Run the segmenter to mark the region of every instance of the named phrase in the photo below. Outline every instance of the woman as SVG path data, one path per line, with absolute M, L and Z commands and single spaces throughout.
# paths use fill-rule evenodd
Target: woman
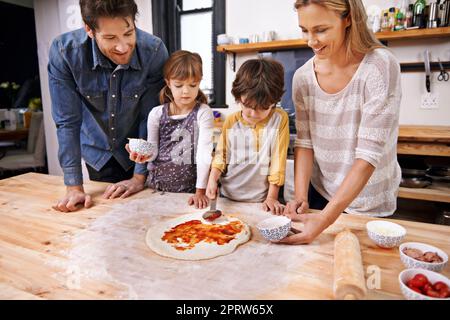
M 361 0 L 298 0 L 295 4 L 298 13 L 299 25 L 316 55 L 295 73 L 293 81 L 293 98 L 296 108 L 297 139 L 295 145 L 295 199 L 287 204 L 284 214 L 297 221 L 302 221 L 305 225 L 301 232 L 283 239 L 281 243 L 296 244 L 309 243 L 338 218 L 342 212 L 375 216 L 389 216 L 396 210 L 396 200 L 401 174 L 397 160 L 396 149 L 401 92 L 399 64 L 393 55 L 378 42 L 366 23 L 367 17 Z M 309 207 L 321 210 L 320 214 L 305 214 Z

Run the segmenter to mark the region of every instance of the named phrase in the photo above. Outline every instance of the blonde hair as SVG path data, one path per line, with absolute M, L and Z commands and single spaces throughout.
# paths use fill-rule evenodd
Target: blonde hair
M 384 48 L 384 47 L 367 26 L 367 15 L 365 9 L 361 0 L 297 0 L 294 5 L 297 10 L 302 7 L 312 4 L 316 4 L 336 12 L 343 19 L 350 16 L 351 25 L 346 30 L 345 41 L 347 59 L 357 54 L 365 54 L 372 51 L 377 48 Z
M 197 82 L 201 81 L 203 76 L 202 67 L 202 60 L 199 54 L 190 52 L 185 50 L 180 50 L 173 53 L 166 62 L 163 69 L 163 75 L 166 80 L 174 79 L 182 81 L 192 79 Z M 160 92 L 159 98 L 161 104 L 172 102 L 174 102 L 173 95 L 166 82 L 166 84 Z M 207 99 L 204 93 L 199 89 L 196 99 L 197 102 L 207 104 Z

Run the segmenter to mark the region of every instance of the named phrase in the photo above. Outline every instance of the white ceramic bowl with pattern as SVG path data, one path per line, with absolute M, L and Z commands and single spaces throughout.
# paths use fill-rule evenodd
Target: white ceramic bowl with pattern
M 129 140 L 129 149 L 133 152 L 135 152 L 142 155 L 150 156 L 153 152 L 154 146 L 149 142 L 143 139 L 132 138 L 128 138 Z
M 408 300 L 450 300 L 450 298 L 438 298 L 430 297 L 426 295 L 419 293 L 411 289 L 407 286 L 407 282 L 412 279 L 415 275 L 420 273 L 426 276 L 431 284 L 435 284 L 436 282 L 441 281 L 445 283 L 450 287 L 450 280 L 441 274 L 429 270 L 421 269 L 406 269 L 401 272 L 398 277 L 401 291 L 404 297 Z
M 284 216 L 276 216 L 269 218 L 262 221 L 257 225 L 257 228 L 261 234 L 264 238 L 270 241 L 279 241 L 287 236 L 291 228 L 291 219 Z
M 395 223 L 387 221 L 381 220 L 375 220 L 367 223 L 366 226 L 369 238 L 373 241 L 379 246 L 383 248 L 392 248 L 398 246 L 402 241 L 406 235 L 406 229 L 399 225 Z
M 438 248 L 427 244 L 415 242 L 407 242 L 400 245 L 399 249 L 400 253 L 400 258 L 403 264 L 408 268 L 419 268 L 429 270 L 436 272 L 441 272 L 445 267 L 448 261 L 448 256 L 445 252 Z M 403 252 L 404 248 L 417 249 L 424 253 L 429 251 L 437 253 L 443 260 L 443 262 L 437 263 L 432 263 L 428 262 L 420 261 L 408 256 Z

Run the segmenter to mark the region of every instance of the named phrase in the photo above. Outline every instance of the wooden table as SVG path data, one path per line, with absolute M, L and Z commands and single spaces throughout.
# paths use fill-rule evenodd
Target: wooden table
M 65 193 L 61 177 L 30 173 L 0 181 L 0 299 L 112 299 L 123 298 L 121 286 L 114 281 L 92 278 L 81 281 L 79 288 L 71 288 L 64 277 L 65 268 L 48 264 L 52 260 L 63 262 L 69 258 L 63 253 L 73 250 L 70 240 L 81 235 L 109 233 L 109 226 L 104 223 L 102 229 L 92 227 L 96 222 L 111 216 L 111 211 L 118 206 L 130 206 L 140 201 L 170 205 L 187 201 L 187 194 L 161 194 L 146 190 L 126 200 L 107 200 L 99 198 L 106 184 L 92 182 L 85 184 L 86 191 L 94 195 L 95 203 L 93 208 L 72 213 L 59 213 L 51 209 L 54 200 Z M 253 238 L 229 256 L 217 258 L 231 261 L 237 275 L 250 266 L 240 265 L 233 258 L 252 248 L 267 252 L 288 251 L 292 259 L 302 251 L 304 264 L 285 270 L 284 266 L 290 263 L 290 258 L 277 261 L 279 270 L 270 270 L 262 264 L 254 270 L 255 276 L 266 277 L 260 273 L 266 270 L 268 277 L 277 271 L 282 285 L 253 295 L 246 295 L 245 291 L 241 292 L 242 296 L 257 299 L 332 299 L 333 259 L 334 235 L 344 228 L 350 228 L 358 237 L 361 244 L 364 268 L 375 265 L 381 269 L 381 289 L 368 291 L 367 299 L 402 299 L 397 278 L 399 273 L 404 267 L 400 261 L 398 249 L 381 249 L 372 243 L 365 232 L 365 225 L 371 218 L 359 216 L 343 215 L 309 246 L 281 246 L 267 243 L 257 232 L 251 223 Z M 152 263 L 167 271 L 152 275 L 154 280 L 158 279 L 173 287 L 173 293 L 175 298 L 179 283 L 171 283 L 171 276 L 177 277 L 178 266 L 194 269 L 211 262 L 180 262 L 159 256 L 150 251 L 138 236 L 138 241 L 125 246 L 113 241 L 109 245 L 110 254 L 118 256 L 127 253 L 127 259 L 134 262 L 128 266 L 141 263 Z M 406 241 L 416 241 L 432 244 L 450 254 L 450 227 L 403 221 L 396 221 L 407 229 Z M 236 212 L 248 205 L 220 199 L 219 204 L 224 212 Z M 133 226 L 125 220 L 116 225 L 133 230 Z M 251 210 L 240 216 L 243 220 L 251 221 Z M 160 298 L 157 292 L 150 292 L 144 299 Z M 134 230 L 143 233 L 147 225 L 143 224 Z M 231 267 L 223 264 L 224 273 L 230 271 Z M 221 283 L 215 276 L 210 281 L 219 281 L 219 285 L 227 286 L 225 282 Z M 443 273 L 449 277 L 450 271 L 448 265 Z M 138 274 L 140 281 L 145 283 L 145 276 Z M 91 243 L 84 243 L 86 250 L 90 248 Z M 267 259 L 262 256 L 246 259 Z M 196 279 L 189 279 L 194 287 Z M 181 208 L 177 213 L 190 210 Z M 154 269 L 149 269 L 146 273 L 151 274 Z M 201 291 L 208 288 L 194 288 Z M 153 209 L 142 207 L 144 211 Z M 100 251 L 100 255 L 107 254 Z M 133 252 L 140 254 L 133 256 Z
M 19 128 L 15 130 L 10 130 L 0 129 L 0 141 L 15 141 L 25 139 L 28 137 L 29 128 Z

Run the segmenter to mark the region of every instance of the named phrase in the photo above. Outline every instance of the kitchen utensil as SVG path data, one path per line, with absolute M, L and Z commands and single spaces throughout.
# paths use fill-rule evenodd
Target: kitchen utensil
M 403 168 L 402 166 L 401 171 L 403 176 L 409 176 L 422 177 L 426 175 L 426 169 L 421 169 Z
M 226 45 L 232 43 L 232 39 L 225 34 L 219 34 L 217 37 L 217 44 L 220 45 Z
M 431 87 L 430 80 L 431 74 L 430 59 L 430 55 L 428 50 L 427 49 L 424 53 L 424 60 L 426 75 L 426 88 L 427 92 L 431 92 L 431 90 L 430 85 Z
M 440 73 L 438 77 L 438 81 L 448 81 L 449 79 L 449 75 L 447 71 L 444 68 L 439 58 L 438 61 L 440 69 Z
M 442 211 L 438 213 L 438 215 L 436 219 L 436 223 L 441 225 L 445 225 L 450 226 L 450 210 L 442 210 Z
M 264 42 L 267 42 L 274 41 L 276 37 L 276 35 L 275 31 L 266 31 L 264 32 L 263 33 L 262 38 Z
M 433 180 L 446 182 L 450 182 L 450 174 L 449 170 L 450 168 L 446 166 L 441 167 L 439 166 L 434 166 L 427 170 L 427 172 L 426 176 L 433 179 Z
M 217 219 L 222 216 L 222 212 L 216 208 L 217 199 L 219 194 L 219 188 L 218 188 L 216 197 L 214 198 L 216 199 L 212 199 L 210 205 L 210 210 L 209 210 L 202 215 L 203 219 L 204 219 L 211 222 Z
M 450 4 L 450 0 L 443 0 L 445 1 L 441 1 L 439 5 L 439 27 L 443 27 L 447 26 L 449 22 Z
M 366 294 L 367 290 L 365 282 L 360 246 L 358 239 L 353 233 L 348 230 L 344 230 L 337 235 L 334 242 L 334 279 L 333 290 L 335 298 L 349 300 L 362 299 Z
M 450 177 L 450 167 L 448 166 L 432 166 L 431 168 L 426 171 L 435 175 L 445 177 Z
M 437 0 L 433 0 L 429 5 L 429 11 L 427 24 L 427 28 L 437 28 L 438 26 L 439 4 L 438 6 Z
M 250 35 L 249 39 L 250 43 L 255 43 L 259 42 L 259 36 L 256 34 L 252 34 L 254 35 Z
M 403 177 L 402 176 L 400 185 L 401 187 L 414 188 L 424 188 L 432 184 L 432 182 L 430 178 L 424 177 Z
M 433 181 L 450 182 L 450 176 L 443 176 L 435 175 L 432 173 L 427 173 L 427 175 L 426 176 L 432 179 L 433 179 Z

